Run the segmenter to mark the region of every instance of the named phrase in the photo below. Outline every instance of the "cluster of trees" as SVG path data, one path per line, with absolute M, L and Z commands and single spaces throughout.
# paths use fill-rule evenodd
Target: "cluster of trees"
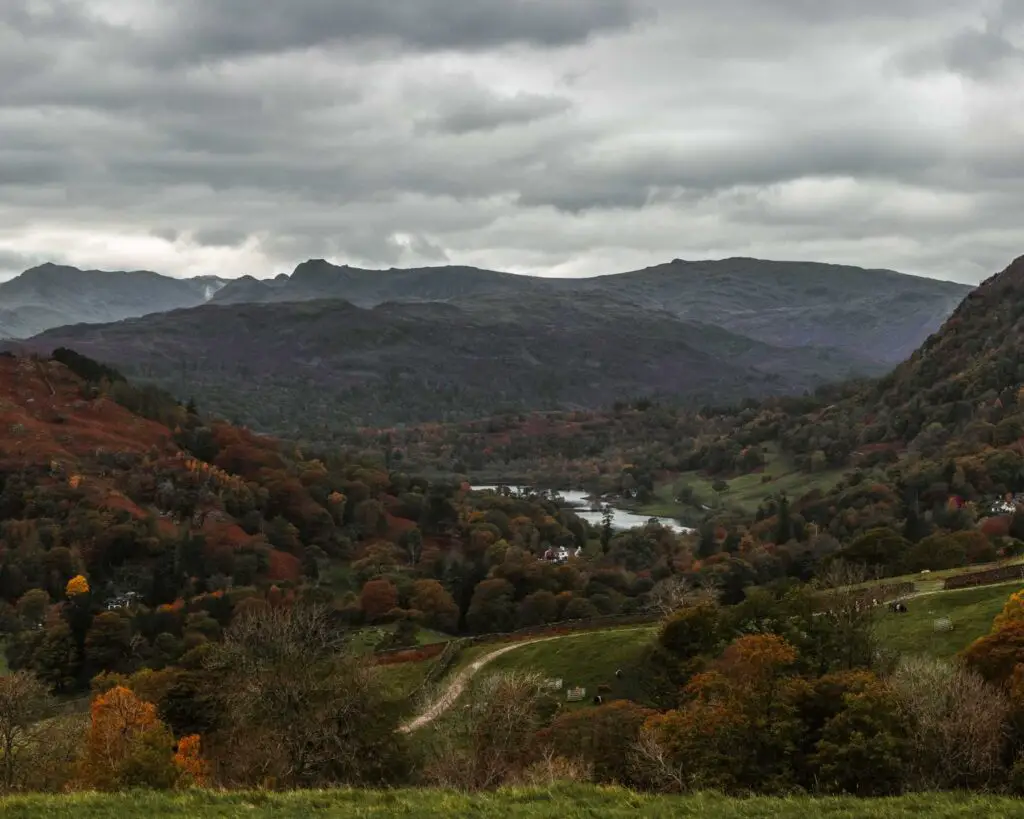
M 710 595 L 692 597 L 669 614 L 642 661 L 647 688 L 642 701 L 619 700 L 568 710 L 537 675 L 524 671 L 476 675 L 458 703 L 423 734 L 402 729 L 402 705 L 386 699 L 378 668 L 350 650 L 351 631 L 335 611 L 297 601 L 257 602 L 236 609 L 220 642 L 198 645 L 183 666 L 94 677 L 89 715 L 62 714 L 49 686 L 25 670 L 0 677 L 0 786 L 3 790 L 222 787 L 300 788 L 421 784 L 473 789 L 564 780 L 616 783 L 647 790 L 791 793 L 795 791 L 882 795 L 921 790 L 1024 790 L 1024 595 L 1013 594 L 988 634 L 965 651 L 960 663 L 889 657 L 873 643 L 871 616 L 844 587 L 816 590 L 803 586 L 776 593 L 757 592 L 737 606 L 722 606 Z

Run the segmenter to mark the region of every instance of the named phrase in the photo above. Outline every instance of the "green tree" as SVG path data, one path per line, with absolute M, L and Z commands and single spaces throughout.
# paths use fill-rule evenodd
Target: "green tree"
M 473 631 L 478 633 L 511 631 L 514 626 L 514 613 L 513 606 L 515 587 L 504 579 L 490 579 L 479 583 L 475 588 L 466 616 L 468 626 Z

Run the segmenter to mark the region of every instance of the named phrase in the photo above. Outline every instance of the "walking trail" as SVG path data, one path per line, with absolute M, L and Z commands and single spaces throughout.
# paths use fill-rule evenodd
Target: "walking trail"
M 581 631 L 572 633 L 524 640 L 507 645 L 483 655 L 474 661 L 455 676 L 437 699 L 422 713 L 399 728 L 401 733 L 409 733 L 428 725 L 448 710 L 457 700 L 473 676 L 494 659 L 504 654 L 527 645 L 554 640 L 567 639 L 593 634 L 593 631 Z M 637 628 L 615 629 L 623 632 L 638 630 Z

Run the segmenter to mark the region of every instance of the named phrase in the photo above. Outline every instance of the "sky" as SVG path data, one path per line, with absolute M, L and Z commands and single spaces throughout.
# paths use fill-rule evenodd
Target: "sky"
M 1024 248 L 1024 0 L 287 0 L 1 0 L 0 19 L 0 279 L 43 261 L 106 269 L 149 269 L 172 275 L 273 276 L 310 257 L 374 268 L 463 264 L 541 275 L 578 276 L 631 270 L 670 260 L 747 256 L 856 264 L 973 283 L 1001 270 Z

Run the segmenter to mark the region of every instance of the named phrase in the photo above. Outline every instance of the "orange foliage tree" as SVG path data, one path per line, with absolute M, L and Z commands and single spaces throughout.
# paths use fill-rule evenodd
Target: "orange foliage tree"
M 1024 591 L 1019 591 L 1010 595 L 1001 611 L 994 620 L 990 633 L 976 640 L 962 652 L 962 656 L 967 666 L 978 672 L 989 682 L 1004 685 L 1009 685 L 1019 664 L 1024 663 Z
M 81 763 L 80 780 L 84 787 L 100 790 L 114 790 L 126 787 L 171 787 L 179 776 L 172 759 L 173 738 L 165 725 L 157 718 L 155 706 L 138 698 L 132 691 L 123 686 L 116 686 L 93 700 L 85 749 Z
M 662 781 L 662 786 L 715 788 L 730 791 L 748 787 L 771 789 L 786 776 L 798 744 L 801 727 L 796 705 L 807 684 L 788 673 L 797 658 L 797 649 L 775 634 L 755 634 L 736 638 L 708 671 L 696 675 L 683 690 L 688 700 L 680 709 L 650 718 L 645 724 L 641 741 L 649 762 L 659 762 L 661 776 L 675 770 L 674 782 Z
M 201 754 L 201 737 L 197 733 L 180 738 L 176 752 L 173 758 L 173 763 L 180 775 L 179 784 L 186 785 L 202 786 L 208 783 L 209 774 L 208 765 Z
M 90 587 L 86 578 L 82 575 L 77 575 L 69 580 L 65 590 L 68 597 L 71 598 L 80 595 L 89 593 Z

